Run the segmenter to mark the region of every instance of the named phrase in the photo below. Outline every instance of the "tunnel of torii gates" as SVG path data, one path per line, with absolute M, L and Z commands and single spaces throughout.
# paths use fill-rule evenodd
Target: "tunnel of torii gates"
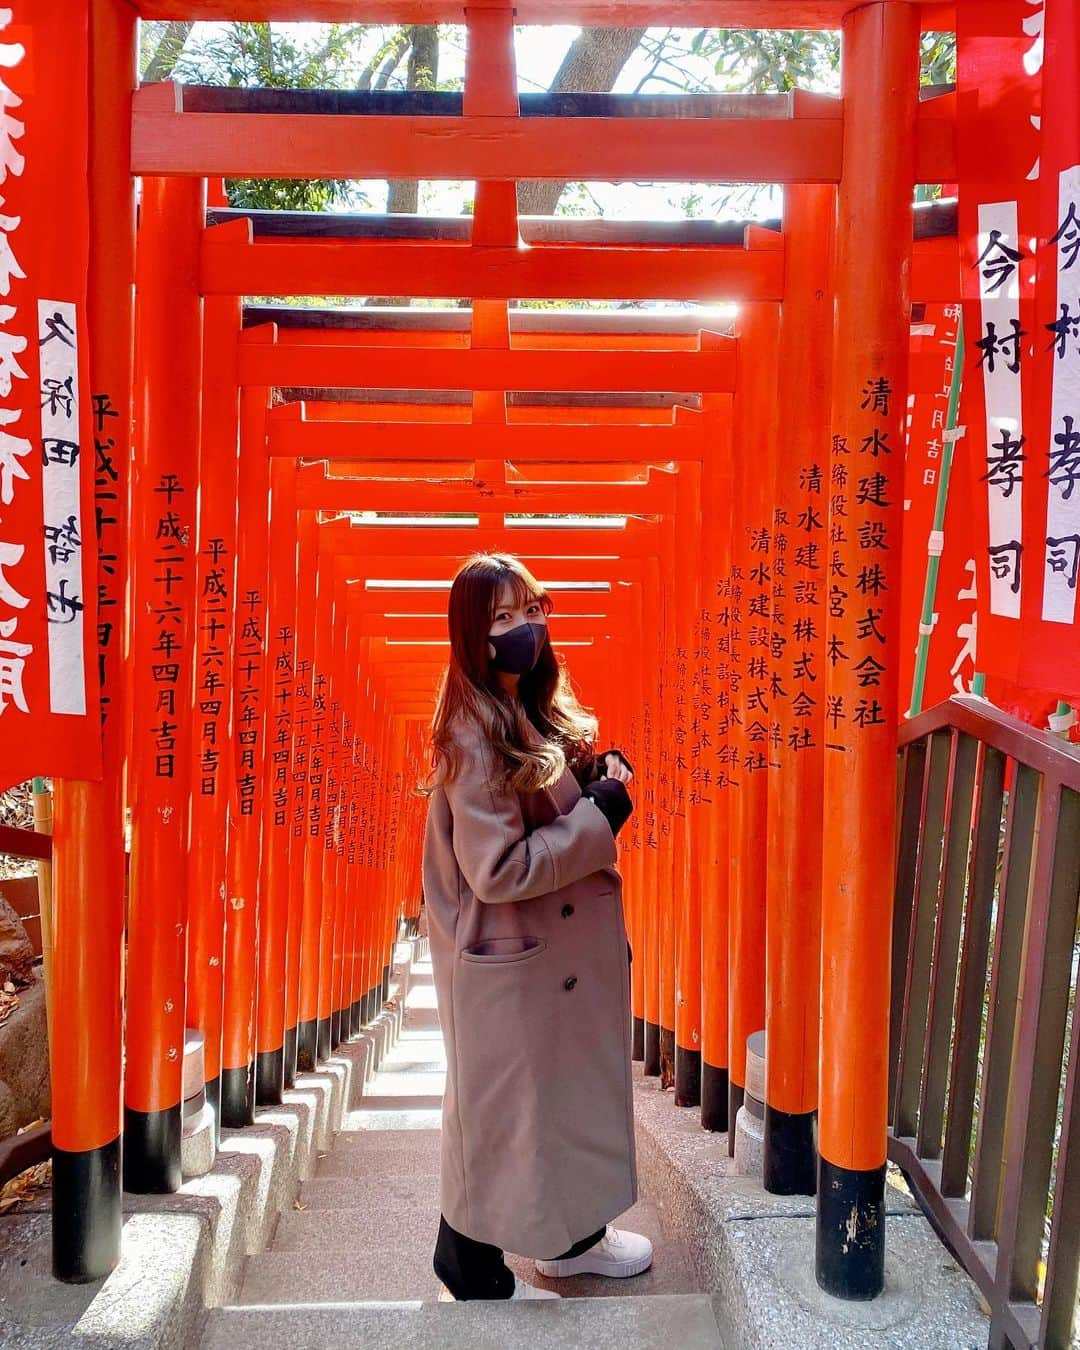
M 479 548 L 517 553 L 554 595 L 553 640 L 583 698 L 636 767 L 636 810 L 621 847 L 632 960 L 634 1054 L 713 1130 L 726 1130 L 744 1096 L 747 1036 L 766 1028 L 766 1186 L 818 1196 L 817 1278 L 833 1294 L 868 1298 L 882 1289 L 897 726 L 910 701 L 898 675 L 904 442 L 909 395 L 941 394 L 941 374 L 911 336 L 911 303 L 956 305 L 961 292 L 956 234 L 911 224 L 914 184 L 955 182 L 954 97 L 919 98 L 919 30 L 951 28 L 951 10 L 888 1 L 850 9 L 842 0 L 520 0 L 209 0 L 90 0 L 82 26 L 69 0 L 33 0 L 22 20 L 42 38 L 33 72 L 58 146 L 88 133 L 88 172 L 22 232 L 23 247 L 86 227 L 86 319 L 77 361 L 53 312 L 52 379 L 84 390 L 79 410 L 96 441 L 97 628 L 88 637 L 104 710 L 100 775 L 56 775 L 52 1005 L 55 1273 L 66 1281 L 100 1277 L 119 1259 L 122 1190 L 166 1193 L 179 1187 L 185 1026 L 205 1036 L 206 1091 L 223 1125 L 239 1127 L 381 1008 L 396 935 L 419 913 L 425 733 L 446 651 L 445 591 L 460 560 Z M 514 21 L 843 28 L 843 99 L 796 94 L 711 99 L 708 116 L 666 116 L 637 99 L 636 117 L 519 116 L 513 46 Z M 143 17 L 467 23 L 469 53 L 461 116 L 387 114 L 352 115 L 347 96 L 134 85 L 137 10 Z M 700 239 L 670 226 L 518 222 L 515 178 L 783 183 L 783 222 Z M 224 177 L 475 179 L 471 232 L 399 222 L 225 210 Z M 508 298 L 734 302 L 734 330 L 699 311 L 522 313 Z M 243 296 L 468 297 L 467 310 L 340 310 L 243 307 Z M 131 811 L 126 905 L 124 806 Z

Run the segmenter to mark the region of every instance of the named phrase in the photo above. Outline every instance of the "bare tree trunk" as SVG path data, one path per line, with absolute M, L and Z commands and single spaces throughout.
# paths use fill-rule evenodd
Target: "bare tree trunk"
M 158 82 L 169 79 L 195 23 L 187 21 L 172 21 L 167 24 L 155 50 L 142 76 L 142 80 L 147 83 Z
M 610 92 L 627 61 L 637 48 L 646 29 L 638 28 L 600 28 L 583 30 L 571 45 L 550 87 L 551 92 Z M 520 181 L 518 188 L 519 214 L 538 215 L 553 215 L 566 184 L 560 181 Z
M 407 90 L 433 90 L 437 87 L 439 55 L 438 31 L 436 26 L 412 26 L 408 31 L 410 47 L 406 80 Z M 387 210 L 391 213 L 416 213 L 418 209 L 418 182 L 405 180 L 391 180 L 388 186 Z
M 408 47 L 408 39 L 407 30 L 402 29 L 394 37 L 390 43 L 381 48 L 361 75 L 357 83 L 357 89 L 363 91 L 384 87 L 385 83 L 396 68 Z

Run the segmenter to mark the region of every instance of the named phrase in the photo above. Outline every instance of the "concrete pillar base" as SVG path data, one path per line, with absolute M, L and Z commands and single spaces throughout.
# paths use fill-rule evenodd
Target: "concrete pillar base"
M 215 1123 L 213 1109 L 209 1104 L 204 1104 L 196 1115 L 184 1125 L 181 1140 L 181 1168 L 184 1179 L 204 1176 L 212 1170 L 216 1156 Z
M 735 1124 L 735 1169 L 738 1174 L 760 1178 L 763 1176 L 764 1140 L 764 1122 L 744 1105 L 738 1111 Z

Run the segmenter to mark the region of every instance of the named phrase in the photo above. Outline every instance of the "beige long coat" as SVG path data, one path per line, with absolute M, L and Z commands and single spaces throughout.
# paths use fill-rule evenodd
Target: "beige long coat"
M 552 789 L 524 795 L 494 787 L 494 752 L 478 729 L 458 732 L 463 758 L 459 778 L 430 797 L 424 848 L 423 877 L 436 991 L 448 1062 L 442 1133 L 442 1211 L 450 1226 L 469 1237 L 525 1256 L 553 1259 L 630 1207 L 637 1197 L 630 1060 L 627 945 L 615 844 L 608 823 L 568 769 Z

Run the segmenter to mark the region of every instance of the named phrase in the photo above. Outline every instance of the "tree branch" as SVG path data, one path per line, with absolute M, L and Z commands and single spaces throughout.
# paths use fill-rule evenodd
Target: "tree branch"
M 550 92 L 610 92 L 623 68 L 639 44 L 646 31 L 644 27 L 584 29 L 571 44 L 550 86 Z M 522 181 L 518 188 L 519 213 L 533 215 L 552 215 L 565 188 L 565 182 L 543 181 Z
M 142 80 L 147 83 L 159 82 L 169 79 L 182 53 L 188 37 L 194 26 L 193 21 L 170 21 L 166 26 L 159 42 L 142 76 Z

